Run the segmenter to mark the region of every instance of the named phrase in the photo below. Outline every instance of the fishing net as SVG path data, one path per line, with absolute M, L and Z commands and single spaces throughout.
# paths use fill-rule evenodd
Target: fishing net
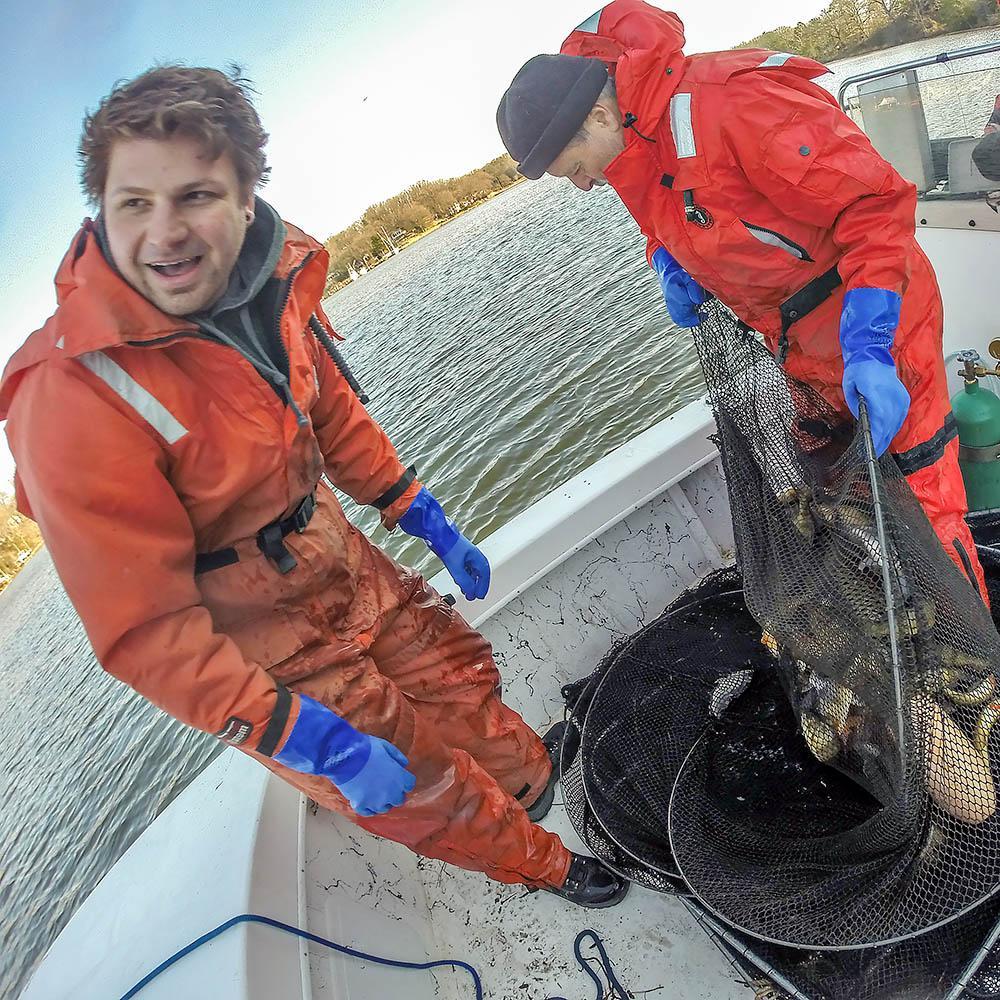
M 798 736 L 789 750 L 779 749 L 789 728 L 794 732 L 797 722 L 783 687 L 775 682 L 772 655 L 759 641 L 760 630 L 744 603 L 741 577 L 735 569 L 724 569 L 705 578 L 645 628 L 614 646 L 591 675 L 562 689 L 569 712 L 569 736 L 563 741 L 561 767 L 565 806 L 576 829 L 593 852 L 619 873 L 649 888 L 678 895 L 688 893 L 671 854 L 668 831 L 653 811 L 629 810 L 633 782 L 644 799 L 671 785 L 687 752 L 701 736 L 706 722 L 692 707 L 709 701 L 723 718 L 753 717 L 755 738 L 767 732 L 780 751 L 763 757 L 787 768 L 789 757 L 801 766 L 791 769 L 784 808 L 794 824 L 804 815 L 804 829 L 821 815 L 823 825 L 836 825 L 842 815 L 869 816 L 878 803 L 838 771 L 818 762 Z M 1000 917 L 1000 900 L 991 901 L 936 929 L 891 945 L 852 950 L 831 951 L 777 946 L 726 927 L 729 943 L 704 919 L 705 930 L 746 970 L 745 955 L 752 955 L 759 978 L 772 977 L 788 986 L 772 995 L 821 1000 L 939 1000 L 952 996 L 966 1000 L 1000 1000 L 1000 955 L 989 956 L 979 968 L 969 969 Z M 739 754 L 742 743 L 730 748 L 729 786 L 717 790 L 747 814 L 775 807 L 773 774 L 760 772 L 761 754 L 751 753 L 741 765 Z M 615 740 L 595 754 L 589 749 L 616 704 L 622 708 L 614 720 Z M 752 684 L 731 676 L 743 668 L 752 671 Z M 967 970 L 968 986 L 952 995 Z M 682 699 L 690 698 L 687 712 L 677 712 Z M 608 834 L 610 828 L 629 851 Z M 707 916 L 694 899 L 695 912 Z
M 796 949 L 761 942 L 722 927 L 695 910 L 695 917 L 724 953 L 739 965 L 745 979 L 770 980 L 776 998 L 819 1000 L 1000 1000 L 1000 956 L 983 953 L 983 943 L 993 943 L 1000 926 L 1000 904 L 992 901 L 935 930 L 891 945 L 837 952 Z
M 1000 883 L 1000 828 L 996 816 L 996 750 L 989 733 L 999 713 L 994 665 L 1000 663 L 1000 636 L 969 582 L 945 553 L 893 460 L 872 461 L 866 433 L 845 432 L 843 420 L 815 391 L 789 377 L 759 341 L 714 303 L 695 336 L 715 415 L 747 605 L 774 657 L 770 673 L 784 688 L 796 725 L 787 730 L 781 721 L 737 706 L 710 725 L 695 743 L 674 781 L 669 818 L 671 844 L 680 875 L 705 906 L 736 926 L 776 943 L 817 948 L 851 948 L 898 941 L 954 919 L 994 893 Z M 859 789 L 857 798 L 799 792 L 812 781 L 809 758 Z M 752 760 L 754 791 L 736 805 L 717 789 L 731 787 Z
M 756 939 L 815 952 L 894 944 L 957 920 L 994 895 L 1000 882 L 1000 828 L 996 815 L 997 749 L 990 733 L 1000 711 L 994 664 L 1000 663 L 1000 641 L 984 604 L 944 551 L 892 459 L 875 462 L 867 439 L 808 387 L 788 377 L 758 340 L 717 304 L 710 304 L 695 335 L 716 419 L 733 518 L 740 574 L 713 578 L 611 651 L 591 678 L 567 689 L 572 734 L 562 767 L 570 819 L 597 855 L 623 874 L 661 892 L 690 892 L 705 910 Z
M 664 615 L 614 647 L 590 676 L 563 688 L 569 722 L 561 753 L 561 782 L 567 811 L 577 832 L 599 859 L 630 880 L 661 892 L 687 893 L 670 848 L 668 832 L 669 799 L 674 780 L 686 754 L 704 728 L 704 715 L 689 707 L 707 703 L 715 679 L 709 667 L 715 660 L 767 662 L 767 652 L 759 642 L 760 631 L 746 612 L 739 575 L 732 569 L 715 573 L 679 599 Z

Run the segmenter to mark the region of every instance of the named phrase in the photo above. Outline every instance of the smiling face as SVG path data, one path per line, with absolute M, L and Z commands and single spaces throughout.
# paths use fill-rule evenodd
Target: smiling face
M 228 152 L 210 160 L 198 139 L 180 135 L 165 139 L 119 139 L 111 149 L 102 203 L 102 211 L 113 261 L 130 285 L 165 313 L 182 317 L 205 310 L 220 298 L 225 291 L 253 215 L 254 194 L 243 191 Z
M 579 135 L 561 152 L 547 169 L 547 173 L 556 177 L 565 177 L 584 192 L 596 187 L 608 184 L 604 172 L 610 164 L 624 149 L 624 132 L 616 100 L 602 97 L 590 112 Z

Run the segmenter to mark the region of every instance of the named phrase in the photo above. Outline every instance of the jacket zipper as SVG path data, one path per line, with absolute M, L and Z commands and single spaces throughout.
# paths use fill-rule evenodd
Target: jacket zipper
M 274 334 L 284 360 L 286 370 L 290 373 L 290 357 L 281 335 L 281 322 L 291 296 L 292 285 L 296 276 L 315 256 L 315 252 L 310 251 L 302 261 L 286 277 L 277 316 Z M 181 339 L 198 339 L 218 344 L 218 340 L 198 331 L 177 331 L 154 340 L 128 341 L 129 346 L 163 346 Z M 280 384 L 285 404 L 291 407 L 299 426 L 308 426 L 309 422 L 308 418 L 299 408 L 291 392 L 289 380 L 283 373 L 279 373 L 281 380 Z
M 225 351 L 233 351 L 253 374 L 270 386 L 247 356 L 236 348 L 204 333 L 193 331 L 178 331 L 153 340 L 135 341 L 125 341 L 127 346 L 142 348 L 147 347 L 162 347 L 181 340 L 200 340 L 216 346 Z M 290 395 L 287 380 L 280 384 L 284 394 L 278 401 L 283 405 L 288 405 L 288 400 L 282 397 Z M 293 400 L 292 405 L 298 417 L 300 413 Z
M 750 223 L 743 219 L 739 220 L 754 238 L 767 245 L 782 249 L 798 259 L 807 262 L 813 262 L 811 255 L 801 246 L 787 237 L 776 231 Z
M 155 339 L 138 341 L 127 341 L 126 344 L 133 347 L 162 346 L 183 339 L 199 339 L 217 343 L 215 339 L 197 330 L 192 331 L 187 330 L 183 331 L 177 331 Z
M 291 295 L 292 287 L 295 278 L 314 256 L 314 252 L 310 251 L 306 256 L 289 274 L 285 280 L 285 284 L 280 306 L 276 313 L 275 337 L 285 363 L 285 368 L 288 372 L 290 377 L 291 368 L 289 355 L 281 334 L 281 323 Z M 292 408 L 299 426 L 307 426 L 309 421 L 305 414 L 300 410 L 292 395 L 288 378 L 282 383 L 287 405 Z

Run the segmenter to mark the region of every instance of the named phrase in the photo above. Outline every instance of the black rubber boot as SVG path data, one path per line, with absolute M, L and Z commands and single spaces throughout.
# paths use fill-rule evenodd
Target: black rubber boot
M 561 888 L 548 888 L 547 890 L 578 905 L 589 908 L 603 908 L 613 906 L 620 902 L 628 892 L 630 883 L 604 866 L 598 859 L 573 853 L 567 880 Z
M 552 726 L 541 738 L 545 746 L 552 764 L 552 770 L 546 785 L 540 794 L 530 806 L 525 806 L 529 819 L 533 822 L 539 822 L 548 814 L 554 801 L 555 787 L 558 781 L 559 773 L 559 762 L 561 743 L 568 724 L 564 721 L 560 721 Z

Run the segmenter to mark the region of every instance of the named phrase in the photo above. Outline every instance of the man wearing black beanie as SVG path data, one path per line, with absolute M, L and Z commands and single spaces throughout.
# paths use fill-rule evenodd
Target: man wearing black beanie
M 707 292 L 713 294 L 762 336 L 790 375 L 809 384 L 847 419 L 858 416 L 860 398 L 866 399 L 877 453 L 891 450 L 947 552 L 986 601 L 985 581 L 964 516 L 968 508 L 958 462 L 957 428 L 951 411 L 942 351 L 943 310 L 935 275 L 915 239 L 916 190 L 876 150 L 828 92 L 812 81 L 829 70 L 813 60 L 791 54 L 749 49 L 685 56 L 683 25 L 678 17 L 639 0 L 613 0 L 571 32 L 558 55 L 536 55 L 520 69 L 500 102 L 496 121 L 504 144 L 526 177 L 563 176 L 583 190 L 607 183 L 614 188 L 647 238 L 647 259 L 657 274 L 671 319 L 679 326 L 695 327 Z

